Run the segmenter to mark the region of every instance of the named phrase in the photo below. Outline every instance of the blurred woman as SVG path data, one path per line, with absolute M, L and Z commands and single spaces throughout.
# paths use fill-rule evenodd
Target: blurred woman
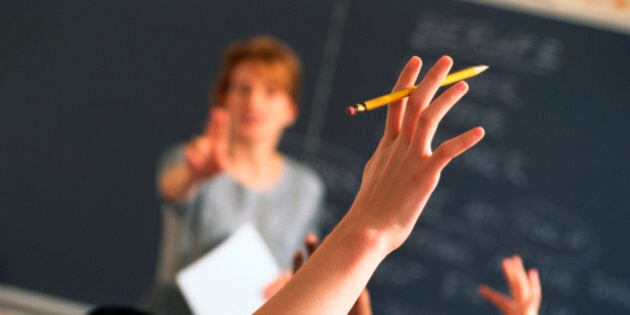
M 158 189 L 165 211 L 177 214 L 183 226 L 174 257 L 162 257 L 171 260 L 171 277 L 161 283 L 150 299 L 150 309 L 156 313 L 171 313 L 184 314 L 185 304 L 173 281 L 174 273 L 209 251 L 244 223 L 254 224 L 266 242 L 277 261 L 286 270 L 274 284 L 278 288 L 291 277 L 289 271 L 294 251 L 301 247 L 301 241 L 308 232 L 318 232 L 319 211 L 324 195 L 324 185 L 319 176 L 306 166 L 282 154 L 278 148 L 283 132 L 295 122 L 298 115 L 301 78 L 301 66 L 298 57 L 285 43 L 268 36 L 259 36 L 230 45 L 225 51 L 222 66 L 212 94 L 208 124 L 204 133 L 169 152 L 163 157 L 158 175 Z

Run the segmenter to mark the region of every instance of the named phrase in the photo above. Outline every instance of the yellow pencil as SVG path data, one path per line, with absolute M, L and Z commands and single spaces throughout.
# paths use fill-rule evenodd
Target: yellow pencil
M 418 86 L 418 85 L 412 87 L 375 98 L 347 107 L 345 112 L 349 115 L 355 115 L 358 113 L 370 110 L 387 105 L 392 102 L 402 99 L 410 95 Z M 440 87 L 448 85 L 477 75 L 489 68 L 487 65 L 480 65 L 468 68 L 448 75 L 440 85 Z

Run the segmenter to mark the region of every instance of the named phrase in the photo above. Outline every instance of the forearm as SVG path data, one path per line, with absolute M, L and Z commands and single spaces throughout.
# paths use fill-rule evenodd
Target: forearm
M 347 314 L 363 290 L 376 268 L 389 252 L 390 249 L 379 232 L 356 228 L 354 224 L 344 219 L 329 235 L 302 268 L 296 273 L 291 281 L 255 314 Z
M 199 179 L 195 177 L 190 167 L 186 161 L 182 160 L 169 168 L 162 173 L 159 179 L 158 186 L 159 193 L 164 200 L 171 202 L 176 202 L 181 201 L 190 195 L 197 187 L 200 181 Z
M 462 82 L 456 84 L 431 101 L 452 65 L 452 60 L 447 57 L 442 57 L 408 98 L 390 104 L 383 137 L 364 171 L 361 186 L 352 206 L 344 218 L 290 282 L 259 310 L 257 314 L 344 314 L 349 311 L 379 264 L 389 253 L 399 247 L 408 237 L 439 180 L 441 172 L 451 160 L 477 143 L 484 135 L 483 128 L 475 128 L 444 142 L 432 151 L 431 144 L 439 122 L 452 106 L 466 93 L 468 86 Z M 407 64 L 400 75 L 394 91 L 412 86 L 418 77 L 421 63 L 420 58 L 414 57 Z

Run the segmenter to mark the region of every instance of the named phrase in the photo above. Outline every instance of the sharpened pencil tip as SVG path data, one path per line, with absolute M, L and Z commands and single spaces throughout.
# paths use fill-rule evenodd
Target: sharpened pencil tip
M 481 65 L 473 67 L 475 70 L 477 74 L 478 74 L 488 69 L 490 67 L 486 65 Z

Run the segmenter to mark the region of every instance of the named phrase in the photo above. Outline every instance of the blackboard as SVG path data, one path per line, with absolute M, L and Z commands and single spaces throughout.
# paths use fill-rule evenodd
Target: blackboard
M 159 222 L 153 176 L 155 158 L 167 144 L 185 139 L 203 126 L 206 87 L 212 79 L 220 50 L 229 40 L 261 32 L 272 33 L 290 42 L 303 58 L 306 71 L 303 113 L 282 144 L 285 151 L 313 164 L 329 185 L 326 222 L 329 228 L 343 215 L 360 183 L 360 175 L 382 132 L 384 109 L 349 118 L 343 114 L 345 106 L 389 91 L 402 64 L 412 55 L 420 55 L 427 66 L 444 54 L 454 57 L 456 69 L 478 64 L 490 64 L 490 71 L 470 80 L 470 93 L 444 120 L 438 135 L 440 141 L 477 125 L 484 125 L 488 135 L 477 148 L 454 161 L 445 172 L 440 185 L 407 244 L 386 259 L 369 284 L 376 314 L 491 314 L 495 311 L 476 294 L 476 285 L 482 282 L 506 289 L 498 267 L 502 257 L 516 253 L 541 271 L 544 293 L 541 314 L 624 314 L 630 312 L 630 259 L 625 242 L 630 238 L 627 193 L 630 187 L 628 125 L 630 98 L 630 39 L 627 35 L 465 2 L 443 1 L 335 1 L 252 3 L 243 0 L 221 5 L 196 1 L 114 2 L 99 5 L 68 2 L 36 5 L 17 2 L 1 13 L 8 30 L 2 49 L 0 89 L 3 99 L 2 200 L 3 207 L 0 234 L 0 281 L 92 303 L 137 301 L 152 279 L 159 235 Z
M 491 308 L 477 295 L 477 284 L 485 282 L 506 289 L 499 270 L 500 258 L 516 253 L 522 255 L 527 265 L 541 269 L 544 296 L 541 314 L 621 314 L 630 312 L 630 276 L 625 267 L 630 261 L 625 241 L 630 235 L 625 227 L 630 219 L 625 195 L 629 187 L 630 130 L 626 122 L 630 115 L 630 80 L 625 77 L 629 70 L 630 40 L 628 36 L 472 4 L 446 1 L 409 1 L 396 7 L 386 2 L 353 2 L 350 6 L 328 111 L 321 130 L 326 146 L 321 148 L 319 159 L 326 172 L 341 177 L 332 183 L 333 196 L 349 202 L 352 193 L 347 184 L 358 184 L 362 165 L 370 155 L 382 130 L 384 110 L 348 118 L 342 114 L 343 105 L 386 93 L 393 83 L 398 69 L 413 54 L 423 57 L 428 65 L 444 54 L 452 55 L 456 69 L 479 64 L 491 65 L 489 72 L 469 80 L 471 93 L 444 119 L 438 138 L 445 139 L 477 125 L 485 126 L 488 135 L 479 146 L 455 161 L 446 171 L 439 187 L 407 244 L 382 264 L 371 283 L 377 314 L 492 314 Z M 348 170 L 353 170 L 354 180 L 343 179 Z
M 244 1 L 218 3 L 205 1 L 136 1 L 120 0 L 97 3 L 78 1 L 2 1 L 0 11 L 0 93 L 2 97 L 0 167 L 0 283 L 92 304 L 134 304 L 147 292 L 154 278 L 160 237 L 160 212 L 155 189 L 155 173 L 158 156 L 168 147 L 201 131 L 206 117 L 208 88 L 215 76 L 222 50 L 231 41 L 261 33 L 272 34 L 285 40 L 299 52 L 306 70 L 305 86 L 313 86 L 326 30 L 298 29 L 294 25 L 327 25 L 331 10 L 331 1 L 276 1 L 272 4 Z M 304 88 L 305 99 L 310 99 L 309 89 Z

